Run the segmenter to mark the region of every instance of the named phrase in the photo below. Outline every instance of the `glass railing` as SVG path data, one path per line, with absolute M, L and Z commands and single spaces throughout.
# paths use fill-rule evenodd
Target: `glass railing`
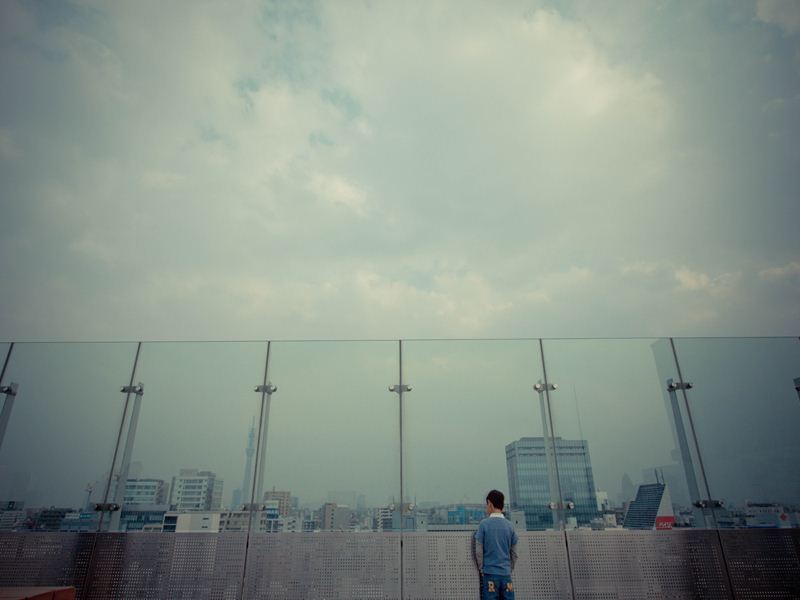
M 102 501 L 108 480 L 125 400 L 119 392 L 120 385 L 128 381 L 137 348 L 137 344 L 117 343 L 94 344 L 84 343 L 18 343 L 7 349 L 7 362 L 2 378 L 0 399 L 3 403 L 0 448 L 0 506 L 4 507 L 3 528 L 42 531 L 57 531 L 72 526 L 75 531 L 95 531 L 99 528 L 100 516 L 94 509 L 94 503 Z
M 487 489 L 504 489 L 518 527 L 529 530 L 632 528 L 788 528 L 800 526 L 799 435 L 800 341 L 796 338 L 720 339 L 555 339 L 463 341 L 132 343 L 8 343 L 1 345 L 4 432 L 0 449 L 0 498 L 6 511 L 24 512 L 24 518 L 2 520 L 3 529 L 83 531 L 240 531 L 267 532 L 465 530 L 480 520 Z M 184 515 L 222 513 L 207 523 Z M 253 509 L 258 515 L 234 514 Z
M 705 479 L 703 499 L 708 500 L 716 528 L 800 528 L 800 470 L 797 465 L 800 454 L 800 392 L 796 388 L 800 383 L 800 343 L 797 338 L 752 338 L 748 339 L 674 339 L 675 348 L 684 381 L 693 387 L 685 392 L 701 461 L 697 465 L 700 477 Z
M 369 532 L 385 534 L 388 547 L 354 547 L 353 552 L 394 555 L 391 544 L 419 533 L 471 532 L 483 517 L 486 492 L 494 487 L 506 493 L 506 513 L 519 531 L 572 532 L 585 536 L 631 531 L 774 530 L 800 528 L 800 435 L 800 339 L 788 338 L 564 339 L 170 343 L 0 343 L 0 404 L 0 527 L 1 531 L 121 534 L 217 534 L 234 552 L 247 556 L 230 568 L 240 569 L 243 580 L 272 569 L 270 534 L 292 533 L 304 536 Z M 118 536 L 98 542 L 94 554 L 110 550 Z M 265 593 L 263 575 L 255 576 L 251 594 Z M 386 576 L 402 590 L 403 569 Z
M 547 529 L 553 526 L 549 504 L 557 499 L 548 486 L 546 462 L 528 466 L 513 453 L 519 440 L 543 438 L 542 413 L 533 387 L 542 377 L 538 340 L 512 340 L 508 341 L 423 341 L 403 343 L 403 373 L 412 390 L 405 396 L 404 447 L 404 490 L 419 519 L 408 528 L 420 530 L 467 530 L 475 527 L 484 516 L 485 497 L 488 489 L 504 489 L 512 501 L 509 505 L 520 510 L 513 515 L 522 529 Z

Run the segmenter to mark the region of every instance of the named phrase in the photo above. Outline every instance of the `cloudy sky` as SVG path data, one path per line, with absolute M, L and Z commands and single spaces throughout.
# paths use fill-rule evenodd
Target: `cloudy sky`
M 708 335 L 786 335 L 800 332 L 800 3 L 790 0 L 663 2 L 40 2 L 0 2 L 0 338 L 8 340 L 219 339 Z

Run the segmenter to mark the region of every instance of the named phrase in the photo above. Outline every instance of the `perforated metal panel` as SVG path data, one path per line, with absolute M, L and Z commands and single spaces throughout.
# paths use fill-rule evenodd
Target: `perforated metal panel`
M 34 532 L 2 532 L 0 536 L 0 586 L 73 586 L 80 590 L 87 572 L 94 534 L 88 533 Z
M 573 531 L 567 533 L 576 599 L 597 600 L 689 599 L 693 598 L 714 599 L 731 599 L 716 531 L 699 530 L 652 531 L 607 530 L 603 531 Z
M 404 535 L 404 597 L 408 600 L 437 600 L 442 599 L 463 600 L 479 598 L 479 580 L 475 564 L 472 557 L 471 533 L 409 533 Z M 563 534 L 557 532 L 527 532 L 519 534 L 519 560 L 513 576 L 517 600 L 566 599 L 571 598 Z
M 294 600 L 309 599 L 363 599 L 398 600 L 400 596 L 400 536 L 393 533 L 353 533 L 322 532 L 313 534 L 291 533 L 276 534 L 260 533 L 251 535 L 246 578 L 246 599 Z
M 0 532 L 0 586 L 73 585 L 81 589 L 95 535 L 98 539 L 88 589 L 80 592 L 82 598 L 175 599 L 238 599 L 245 552 L 245 534 L 71 533 Z M 729 598 L 717 531 L 685 531 L 668 532 L 609 530 L 597 532 L 579 531 L 567 533 L 576 598 L 593 600 Z M 400 598 L 400 535 L 395 533 L 253 534 L 245 583 L 247 599 L 370 599 L 395 600 Z M 800 531 L 720 531 L 737 600 L 800 599 Z M 477 577 L 471 559 L 470 533 L 405 533 L 404 538 L 404 595 L 408 600 L 478 598 Z M 558 532 L 520 532 L 520 557 L 514 577 L 519 600 L 571 598 L 563 534 Z
M 742 530 L 720 531 L 723 546 L 737 600 L 796 599 L 800 598 L 800 530 Z
M 235 600 L 239 597 L 244 563 L 246 533 L 101 533 L 98 537 L 92 568 L 90 585 L 84 597 L 94 599 L 118 598 L 133 599 L 159 599 Z

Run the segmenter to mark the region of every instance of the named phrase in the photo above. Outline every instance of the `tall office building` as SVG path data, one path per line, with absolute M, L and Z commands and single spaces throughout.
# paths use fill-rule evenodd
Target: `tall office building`
M 544 437 L 525 437 L 506 445 L 506 454 L 509 488 L 510 509 L 524 510 L 528 530 L 537 530 L 553 528 L 553 513 L 549 506 L 550 502 L 558 497 L 558 489 L 551 490 L 551 479 L 556 485 L 555 472 L 548 472 L 548 454 L 553 454 L 558 465 L 558 476 L 563 501 L 574 503 L 574 508 L 565 512 L 565 519 L 575 518 L 578 525 L 589 525 L 590 521 L 598 515 L 596 493 L 587 440 L 568 440 L 557 437 L 552 439 L 550 449 L 546 447 Z
M 223 484 L 223 480 L 217 478 L 216 474 L 210 471 L 201 471 L 197 469 L 181 469 L 178 476 L 172 478 L 172 484 L 170 492 L 170 505 L 175 512 L 191 512 L 220 510 L 221 505 Z

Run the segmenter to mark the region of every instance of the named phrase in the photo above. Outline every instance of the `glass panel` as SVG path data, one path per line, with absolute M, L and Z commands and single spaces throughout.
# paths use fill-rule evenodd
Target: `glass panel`
M 553 528 L 553 517 L 549 503 L 558 499 L 549 483 L 541 404 L 533 386 L 542 376 L 538 340 L 513 340 L 509 341 L 426 341 L 404 342 L 403 363 L 404 378 L 413 389 L 405 396 L 404 473 L 405 500 L 416 507 L 417 522 L 409 523 L 410 527 L 441 531 L 474 529 L 484 516 L 486 493 L 494 487 L 506 493 L 508 514 L 515 520 L 518 529 L 539 530 Z
M 675 345 L 684 380 L 693 384 L 687 395 L 710 490 L 711 500 L 724 501 L 724 507 L 714 511 L 719 527 L 787 528 L 800 526 L 800 478 L 797 465 L 800 449 L 798 426 L 800 422 L 800 400 L 796 386 L 800 385 L 800 341 L 796 338 L 754 339 L 675 339 Z
M 54 531 L 95 531 L 99 523 L 99 514 L 94 512 L 93 502 L 101 502 L 122 415 L 124 398 L 118 390 L 129 381 L 137 344 L 123 343 L 16 343 L 1 385 L 6 386 L 17 385 L 16 396 L 0 395 L 0 399 L 8 416 L 8 424 L 0 454 L 0 500 L 5 508 L 15 501 L 12 512 L 17 511 L 20 519 L 13 519 L 10 513 L 4 513 L 4 527 Z
M 548 340 L 544 342 L 544 353 L 549 381 L 559 386 L 550 396 L 556 443 L 556 458 L 568 529 L 585 528 L 671 529 L 675 527 L 705 526 L 702 515 L 696 515 L 692 508 L 694 475 L 691 447 L 681 441 L 680 424 L 684 422 L 666 390 L 666 378 L 676 375 L 669 340 L 635 340 Z
M 262 396 L 253 389 L 262 382 L 266 355 L 266 343 L 260 342 L 230 343 L 146 343 L 142 345 L 135 382 L 141 382 L 144 392 L 139 398 L 139 417 L 135 419 L 137 396 L 132 394 L 117 459 L 116 477 L 127 482 L 123 487 L 114 482 L 110 499 L 122 505 L 122 510 L 114 514 L 110 527 L 111 531 L 230 532 L 248 531 L 249 515 L 242 505 L 249 503 L 254 469 L 256 437 Z M 126 461 L 125 447 L 130 434 L 134 439 L 130 459 Z
M 397 397 L 386 390 L 398 377 L 398 342 L 280 342 L 271 344 L 269 377 L 278 390 L 272 395 L 266 436 L 262 502 L 278 505 L 289 515 L 283 531 L 308 532 L 300 536 L 272 536 L 267 528 L 259 528 L 251 535 L 247 558 L 246 597 L 268 597 L 291 589 L 298 597 L 343 593 L 343 586 L 355 597 L 377 588 L 386 597 L 400 597 L 400 542 L 394 531 L 392 504 L 399 498 L 399 409 Z M 333 562 L 339 575 L 335 578 L 325 575 Z
M 288 494 L 291 513 L 303 521 L 297 524 L 305 530 L 387 530 L 392 528 L 383 517 L 388 506 L 399 497 L 399 429 L 397 397 L 386 390 L 398 378 L 398 348 L 396 342 L 279 342 L 272 344 L 269 376 L 278 389 L 272 398 L 268 427 L 262 497 L 282 498 L 280 494 Z

